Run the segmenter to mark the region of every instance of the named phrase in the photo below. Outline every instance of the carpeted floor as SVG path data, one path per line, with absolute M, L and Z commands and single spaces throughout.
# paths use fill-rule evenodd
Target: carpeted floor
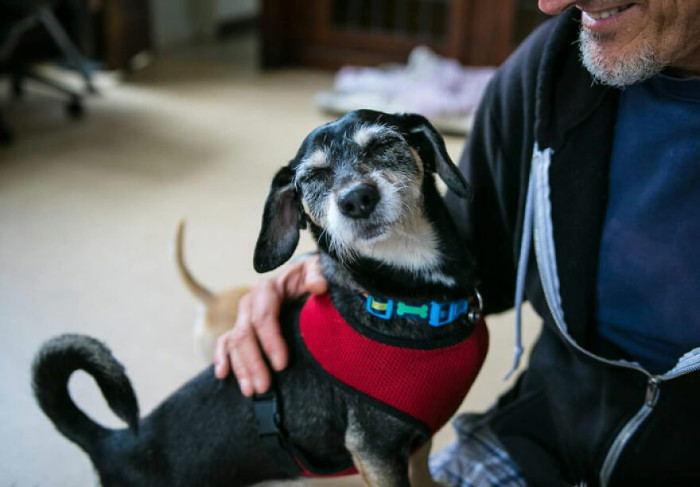
M 30 91 L 24 100 L 4 104 L 4 115 L 16 131 L 17 141 L 11 148 L 0 148 L 0 449 L 0 485 L 73 487 L 96 484 L 87 456 L 58 434 L 38 409 L 30 393 L 29 370 L 33 354 L 45 339 L 63 332 L 84 332 L 106 341 L 126 367 L 137 392 L 143 415 L 205 364 L 194 349 L 191 337 L 197 304 L 178 279 L 172 255 L 172 242 L 178 219 L 187 218 L 186 256 L 196 276 L 213 288 L 249 283 L 257 278 L 251 263 L 262 207 L 272 173 L 291 158 L 310 129 L 328 120 L 312 107 L 313 94 L 329 87 L 333 78 L 327 73 L 297 70 L 262 73 L 208 56 L 180 56 L 162 60 L 120 84 L 102 88 L 102 95 L 89 100 L 85 119 L 74 122 L 65 119 L 60 101 L 44 93 Z M 492 345 L 486 366 L 463 407 L 470 410 L 484 410 L 508 384 L 501 379 L 511 365 L 512 315 L 490 318 Z M 72 395 L 89 414 L 108 426 L 122 426 L 108 411 L 92 380 L 79 374 L 71 382 Z M 456 159 L 464 140 L 450 137 L 447 148 Z M 438 448 L 453 437 L 448 426 L 437 436 Z M 525 333 L 529 342 L 538 329 L 530 314 Z M 319 485 L 341 485 L 340 480 Z M 311 248 L 308 239 L 301 246 Z

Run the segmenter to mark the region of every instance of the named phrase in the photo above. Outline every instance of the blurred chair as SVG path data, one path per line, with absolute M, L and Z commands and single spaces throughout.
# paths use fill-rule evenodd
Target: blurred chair
M 67 114 L 72 118 L 80 118 L 83 114 L 83 95 L 63 84 L 59 81 L 43 75 L 23 56 L 14 54 L 24 35 L 38 25 L 43 27 L 70 67 L 78 71 L 82 76 L 89 93 L 96 93 L 87 63 L 54 14 L 53 6 L 60 2 L 48 0 L 0 0 L 0 67 L 11 75 L 10 87 L 13 97 L 19 97 L 23 94 L 25 80 L 30 79 L 61 93 L 68 98 L 66 105 Z M 11 131 L 0 113 L 0 143 L 10 143 L 13 138 Z

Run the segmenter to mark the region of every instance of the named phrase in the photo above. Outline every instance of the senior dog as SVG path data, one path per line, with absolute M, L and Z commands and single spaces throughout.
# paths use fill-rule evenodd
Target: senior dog
M 136 398 L 124 370 L 103 344 L 89 337 L 67 334 L 47 342 L 36 356 L 33 371 L 34 390 L 40 406 L 61 432 L 88 453 L 104 486 L 242 486 L 269 480 L 360 472 L 367 486 L 410 486 L 409 456 L 427 445 L 431 436 L 454 414 L 475 379 L 485 357 L 488 340 L 473 276 L 473 262 L 446 210 L 434 180 L 435 173 L 459 196 L 468 197 L 468 185 L 448 157 L 442 138 L 424 117 L 411 114 L 391 115 L 362 109 L 318 128 L 306 137 L 295 157 L 275 175 L 268 195 L 254 257 L 254 267 L 263 273 L 284 264 L 295 252 L 301 229 L 308 226 L 318 245 L 322 268 L 331 288 L 328 295 L 310 297 L 285 305 L 279 320 L 290 351 L 289 367 L 275 375 L 271 392 L 251 398 L 243 397 L 234 379 L 217 380 L 209 367 L 172 394 L 148 416 L 140 420 Z M 130 427 L 115 431 L 96 424 L 75 406 L 67 391 L 68 378 L 78 368 L 92 374 L 113 411 Z

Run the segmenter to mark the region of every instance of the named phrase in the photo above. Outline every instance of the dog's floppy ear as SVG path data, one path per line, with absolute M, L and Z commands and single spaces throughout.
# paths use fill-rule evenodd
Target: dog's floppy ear
M 261 228 L 254 254 L 254 267 L 257 272 L 265 272 L 275 269 L 287 261 L 293 254 L 299 242 L 299 232 L 304 223 L 300 207 L 299 196 L 294 186 L 294 173 L 289 164 L 279 170 L 273 179 L 264 209 Z
M 467 198 L 471 195 L 469 186 L 462 174 L 449 157 L 442 136 L 426 118 L 417 114 L 405 114 L 400 116 L 402 132 L 408 143 L 416 150 L 423 161 L 430 169 L 436 172 L 445 183 L 449 189 L 462 198 Z

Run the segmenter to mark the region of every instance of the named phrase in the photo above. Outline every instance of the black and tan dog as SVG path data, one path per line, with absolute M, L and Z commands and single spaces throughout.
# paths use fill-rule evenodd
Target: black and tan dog
M 253 399 L 242 396 L 234 379 L 217 380 L 210 367 L 181 387 L 145 418 L 139 419 L 137 400 L 122 367 L 99 341 L 79 335 L 64 335 L 46 343 L 35 358 L 33 380 L 36 399 L 58 430 L 88 453 L 104 486 L 242 486 L 267 480 L 359 470 L 368 486 L 409 486 L 409 459 L 456 410 L 479 370 L 487 347 L 487 335 L 480 317 L 472 263 L 435 186 L 435 172 L 458 196 L 467 196 L 468 186 L 447 155 L 443 140 L 425 118 L 417 115 L 390 115 L 362 109 L 313 131 L 304 141 L 295 158 L 274 176 L 253 261 L 257 271 L 270 271 L 290 259 L 297 245 L 300 229 L 308 226 L 318 243 L 323 270 L 330 283 L 330 295 L 285 305 L 280 320 L 290 351 L 289 368 L 275 375 L 273 391 Z M 68 378 L 78 368 L 94 376 L 112 410 L 130 426 L 116 431 L 97 425 L 75 406 L 67 391 Z

